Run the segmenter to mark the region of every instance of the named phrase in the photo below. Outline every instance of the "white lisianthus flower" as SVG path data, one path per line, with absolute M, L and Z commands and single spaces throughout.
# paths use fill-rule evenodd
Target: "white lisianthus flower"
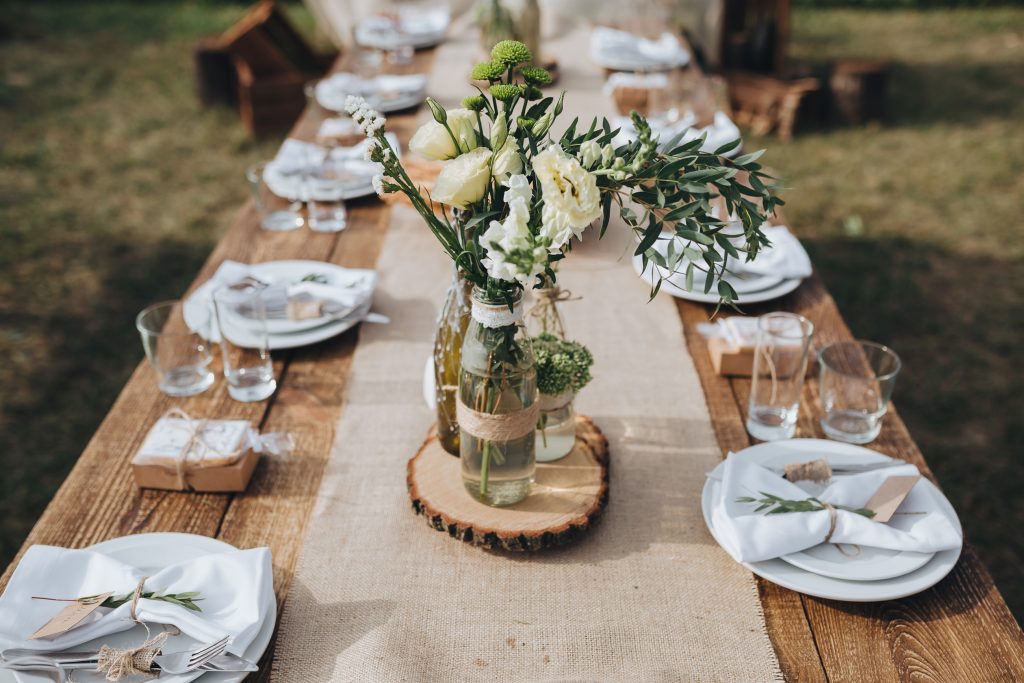
M 481 147 L 446 162 L 441 169 L 431 195 L 433 199 L 442 203 L 462 209 L 480 200 L 485 194 L 490 178 L 490 166 L 491 152 L 487 148 Z
M 480 243 L 488 252 L 482 263 L 491 278 L 507 281 L 518 281 L 525 287 L 530 286 L 535 278 L 543 273 L 548 260 L 547 250 L 542 246 L 538 245 L 529 226 L 530 216 L 529 201 L 533 194 L 525 175 L 512 175 L 506 183 L 505 201 L 509 212 L 503 221 L 492 220 L 487 230 L 481 235 Z
M 425 158 L 432 160 L 444 160 L 451 159 L 477 148 L 477 140 L 475 126 L 476 114 L 469 109 L 454 109 L 446 112 L 447 126 L 452 131 L 450 135 L 444 125 L 432 120 L 420 127 L 409 142 L 409 148 Z M 454 134 L 455 140 L 451 139 Z
M 581 144 L 580 148 L 579 157 L 584 168 L 591 169 L 601 159 L 602 151 L 600 146 L 595 140 L 589 140 Z
M 500 150 L 496 152 L 492 170 L 494 178 L 503 179 L 521 172 L 523 167 L 522 160 L 517 145 L 512 137 L 508 137 Z
M 574 235 L 578 238 L 586 228 L 602 214 L 601 199 L 596 177 L 581 166 L 578 160 L 568 155 L 557 145 L 552 145 L 533 158 L 533 169 L 541 185 L 544 208 L 542 214 L 541 236 L 550 240 L 549 250 L 558 251 L 568 242 L 569 236 Z

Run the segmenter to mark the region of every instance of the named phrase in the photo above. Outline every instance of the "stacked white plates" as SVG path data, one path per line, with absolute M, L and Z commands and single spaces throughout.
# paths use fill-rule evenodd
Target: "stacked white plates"
M 372 178 L 381 172 L 381 164 L 365 160 L 366 141 L 352 147 L 343 147 L 328 149 L 315 144 L 289 138 L 283 144 L 276 157 L 265 166 L 263 178 L 267 186 L 275 195 L 293 201 L 313 200 L 326 201 L 348 200 L 375 194 Z M 387 133 L 386 136 L 397 155 L 400 151 L 399 139 L 392 133 Z
M 121 562 L 138 568 L 153 576 L 166 567 L 212 554 L 236 551 L 235 547 L 221 541 L 203 536 L 179 533 L 144 533 L 112 539 L 89 547 L 89 549 L 109 556 Z M 149 637 L 143 625 L 135 627 L 73 648 L 77 651 L 98 650 L 100 646 L 125 647 L 136 646 Z M 257 635 L 244 653 L 244 658 L 256 663 L 265 651 L 273 634 L 277 616 L 276 604 L 270 600 L 270 609 L 263 619 Z M 204 683 L 240 683 L 248 674 L 244 672 L 209 672 L 178 675 L 162 674 L 159 680 L 164 683 L 186 683 L 197 678 Z M 45 672 L 14 671 L 0 667 L 0 683 L 45 683 L 53 681 L 53 675 Z M 201 644 L 186 636 L 179 635 L 168 638 L 166 648 L 168 652 L 192 650 Z M 104 680 L 102 675 L 85 671 L 75 671 L 75 680 L 83 683 Z
M 820 598 L 859 602 L 869 602 L 897 599 L 918 593 L 934 585 L 948 574 L 956 564 L 962 549 L 957 548 L 936 553 L 909 552 L 859 546 L 858 553 L 842 552 L 834 545 L 824 543 L 804 551 L 765 561 L 742 563 L 751 571 L 761 577 L 790 589 Z M 890 460 L 886 456 L 859 446 L 818 439 L 795 439 L 759 444 L 732 455 L 774 469 L 782 469 L 786 464 L 825 458 L 834 469 Z M 721 481 L 710 476 L 706 481 L 702 496 L 702 508 L 706 524 L 717 542 L 721 543 L 713 524 L 713 510 L 721 499 Z M 942 512 L 954 521 L 958 531 L 961 526 L 952 505 L 930 481 L 923 479 L 917 485 L 929 487 Z
M 309 345 L 334 337 L 353 327 L 365 318 L 369 312 L 377 277 L 375 271 L 362 269 L 349 269 L 325 262 L 301 260 L 284 260 L 240 266 L 239 273 L 247 274 L 265 283 L 297 285 L 305 280 L 354 293 L 358 303 L 352 312 L 342 317 L 324 317 L 301 320 L 273 319 L 267 321 L 269 348 L 273 350 L 293 348 Z M 219 339 L 211 307 L 213 291 L 229 283 L 225 275 L 203 283 L 185 302 L 183 311 L 186 323 L 203 337 L 212 341 Z
M 355 74 L 342 72 L 334 74 L 320 81 L 315 88 L 317 102 L 328 111 L 341 112 L 345 110 L 346 101 L 349 96 L 360 96 L 367 100 L 371 107 L 381 112 L 386 113 L 407 109 L 418 105 L 425 100 L 427 79 L 424 74 L 397 75 L 381 75 L 371 78 L 365 79 Z
M 692 291 L 686 289 L 684 273 L 672 273 L 649 261 L 645 270 L 642 257 L 637 255 L 633 257 L 634 271 L 653 286 L 660 277 L 664 278 L 660 291 L 666 292 L 674 297 L 701 303 L 717 304 L 720 299 L 715 282 L 708 292 L 704 293 L 704 273 L 700 271 L 695 273 Z M 801 284 L 802 278 L 782 278 L 777 276 L 745 273 L 728 273 L 725 279 L 734 289 L 738 295 L 740 304 L 750 304 L 774 300 L 792 292 Z

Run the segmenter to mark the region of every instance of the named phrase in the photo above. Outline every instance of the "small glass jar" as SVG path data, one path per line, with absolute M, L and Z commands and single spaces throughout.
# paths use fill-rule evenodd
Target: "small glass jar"
M 569 292 L 555 285 L 550 285 L 532 291 L 536 300 L 526 316 L 527 328 L 531 338 L 545 334 L 549 334 L 561 340 L 566 340 L 566 328 L 559 307 L 559 302 L 567 299 Z
M 472 316 L 463 342 L 457 411 L 460 433 L 461 472 L 465 489 L 480 501 L 493 506 L 510 505 L 523 500 L 529 493 L 535 474 L 535 429 L 539 413 L 538 395 L 533 355 L 522 317 L 522 292 L 516 292 L 511 310 L 505 298 L 488 296 L 479 287 L 472 293 Z
M 537 424 L 535 449 L 537 462 L 552 462 L 567 456 L 573 449 L 576 439 L 576 427 L 575 414 L 573 406 L 574 392 L 570 390 L 558 395 L 541 394 L 539 400 L 540 415 Z
M 457 394 L 460 376 L 462 344 L 470 321 L 472 285 L 456 268 L 439 317 L 435 333 L 433 354 L 438 438 L 441 445 L 450 454 L 458 456 L 460 452 L 460 441 L 456 410 Z

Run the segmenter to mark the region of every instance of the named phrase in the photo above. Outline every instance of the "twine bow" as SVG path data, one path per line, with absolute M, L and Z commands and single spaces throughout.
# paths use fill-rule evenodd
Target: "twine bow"
M 239 448 L 229 452 L 222 452 L 208 443 L 203 437 L 203 433 L 207 425 L 207 419 L 193 419 L 190 415 L 180 408 L 173 408 L 165 412 L 161 418 L 178 418 L 186 423 L 179 428 L 186 430 L 189 435 L 176 460 L 174 471 L 177 478 L 178 488 L 183 489 L 189 488 L 186 477 L 188 461 L 188 456 L 194 446 L 200 445 L 210 452 L 225 458 L 235 458 L 241 455 L 244 449 Z
M 137 584 L 130 606 L 130 617 L 133 622 L 143 625 L 147 632 L 147 640 L 135 648 L 120 649 L 104 645 L 99 649 L 97 671 L 104 674 L 107 681 L 118 681 L 130 675 L 137 674 L 150 678 L 158 677 L 159 673 L 152 670 L 153 659 L 160 653 L 171 632 L 165 630 L 151 637 L 148 625 L 138 619 L 137 612 L 138 602 L 142 594 L 144 583 L 149 577 L 143 576 Z
M 829 543 L 836 529 L 838 517 L 836 508 L 827 502 L 822 501 L 822 504 L 829 514 L 829 529 L 822 543 Z M 849 557 L 854 557 L 860 554 L 861 550 L 859 545 L 852 544 L 853 551 L 848 551 L 844 549 L 844 544 L 836 542 L 835 546 L 838 551 L 842 554 Z

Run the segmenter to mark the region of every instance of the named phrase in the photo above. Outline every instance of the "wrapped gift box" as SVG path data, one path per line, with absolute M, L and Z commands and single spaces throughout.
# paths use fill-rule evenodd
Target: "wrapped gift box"
M 141 488 L 211 492 L 238 492 L 246 489 L 259 458 L 259 453 L 253 450 L 253 431 L 250 422 L 243 420 L 195 420 L 190 418 L 163 416 L 152 428 L 132 460 L 133 471 L 137 485 Z
M 722 318 L 714 327 L 715 333 L 708 336 L 708 349 L 714 370 L 720 375 L 751 377 L 756 343 L 757 325 L 758 319 L 738 317 Z

